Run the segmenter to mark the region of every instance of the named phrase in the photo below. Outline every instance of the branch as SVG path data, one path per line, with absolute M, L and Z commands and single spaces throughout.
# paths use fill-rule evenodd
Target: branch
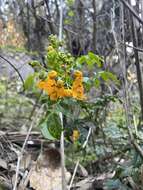
M 51 17 L 52 18 L 49 6 L 48 1 L 49 0 L 44 0 L 48 13 L 49 19 L 50 22 L 48 22 L 50 30 L 52 31 L 50 32 L 56 34 L 56 32 L 55 28 L 53 24 L 55 23 L 51 22 L 52 21 Z M 47 15 L 46 14 L 46 16 L 47 16 Z
M 139 55 L 137 50 L 135 48 L 134 51 L 135 61 L 136 71 L 138 84 L 140 99 L 141 115 L 141 120 L 143 120 L 143 91 L 142 76 L 142 72 L 140 64 Z M 133 15 L 130 14 L 129 17 L 130 15 L 130 21 L 132 36 L 133 46 L 137 47 L 138 45 L 138 40 L 139 40 L 137 35 L 137 31 L 134 20 Z
M 133 8 L 128 2 L 124 0 L 120 0 L 124 5 L 127 9 L 128 7 L 128 9 L 139 22 L 143 25 L 143 21 L 136 12 Z
M 7 62 L 17 73 L 23 84 L 23 87 L 25 91 L 24 81 L 19 71 L 11 62 L 1 55 L 0 54 L 0 58 Z
M 92 2 L 94 13 L 92 14 L 93 22 L 93 31 L 92 35 L 94 36 L 92 36 L 93 42 L 93 49 L 95 53 L 96 49 L 96 36 L 97 30 L 96 23 L 97 25 L 96 20 L 96 0 L 92 0 Z
M 60 141 L 60 145 L 61 159 L 61 167 L 62 181 L 62 190 L 66 190 L 67 189 L 66 186 L 66 182 L 65 178 L 66 180 L 65 175 L 65 160 L 64 145 L 64 126 L 63 119 L 63 115 L 60 111 L 59 116 L 61 121 L 62 129 Z
M 14 184 L 13 190 L 16 190 L 17 189 L 18 177 L 20 168 L 20 164 L 22 159 L 23 153 L 24 155 L 24 150 L 28 140 L 31 132 L 32 130 L 32 129 L 36 123 L 38 119 L 38 117 L 41 111 L 42 108 L 43 110 L 43 105 L 38 111 L 35 117 L 36 119 L 37 120 L 33 119 L 33 121 L 31 123 L 30 127 L 28 131 L 24 142 L 22 147 L 21 152 L 16 153 L 18 154 L 18 159 L 16 169 L 15 183 Z
M 123 43 L 125 42 L 119 41 L 119 43 L 127 47 L 129 47 L 138 51 L 139 52 L 143 53 L 143 49 L 141 48 L 130 45 Z
M 68 190 L 70 190 L 72 186 L 76 173 L 80 162 L 79 158 L 76 163 L 76 166 L 75 166 L 73 174 L 69 185 Z M 92 128 L 90 127 L 85 141 L 82 146 L 83 150 L 85 148 L 89 140 L 89 138 L 91 134 L 92 130 Z

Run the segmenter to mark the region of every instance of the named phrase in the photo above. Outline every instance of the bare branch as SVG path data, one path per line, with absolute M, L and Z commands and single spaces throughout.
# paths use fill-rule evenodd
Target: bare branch
M 128 9 L 139 22 L 143 25 L 143 21 L 136 12 L 133 8 L 127 1 L 123 0 L 120 1 L 127 7 L 125 8 L 129 8 Z
M 24 81 L 18 69 L 7 59 L 1 55 L 0 54 L 0 58 L 7 62 L 17 73 L 23 84 L 23 87 L 25 91 Z

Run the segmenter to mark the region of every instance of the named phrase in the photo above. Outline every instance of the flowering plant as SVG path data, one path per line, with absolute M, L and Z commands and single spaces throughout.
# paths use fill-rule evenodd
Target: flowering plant
M 59 112 L 63 113 L 64 119 L 64 127 L 65 135 L 67 140 L 77 141 L 80 133 L 81 139 L 82 139 L 83 130 L 82 126 L 81 121 L 88 117 L 88 115 L 93 113 L 95 103 L 89 101 L 89 97 L 87 93 L 91 88 L 96 87 L 100 88 L 100 83 L 104 81 L 106 84 L 113 80 L 117 82 L 115 75 L 107 71 L 103 71 L 102 67 L 103 63 L 103 59 L 97 55 L 91 52 L 88 53 L 88 55 L 84 55 L 76 58 L 72 56 L 68 51 L 64 51 L 60 48 L 63 44 L 58 41 L 56 37 L 52 35 L 49 39 L 49 45 L 45 56 L 45 60 L 43 63 L 38 61 L 33 61 L 29 64 L 34 68 L 35 71 L 33 75 L 28 77 L 25 83 L 25 88 L 31 89 L 30 85 L 33 85 L 33 91 L 40 93 L 39 88 L 43 92 L 40 98 L 42 104 L 44 104 L 45 111 L 45 115 L 41 119 L 39 126 L 45 138 L 50 139 L 59 139 L 61 134 L 62 128 L 59 116 Z M 91 74 L 92 73 L 91 77 L 84 76 L 84 70 L 88 69 Z M 91 71 L 96 67 L 96 73 Z

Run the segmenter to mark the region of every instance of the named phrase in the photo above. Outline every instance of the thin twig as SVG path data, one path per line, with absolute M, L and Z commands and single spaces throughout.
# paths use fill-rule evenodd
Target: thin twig
M 61 162 L 62 178 L 62 190 L 66 190 L 67 188 L 65 176 L 65 160 L 64 145 L 64 126 L 63 119 L 63 115 L 60 111 L 59 115 L 61 120 L 62 129 L 60 142 L 61 156 Z M 61 41 L 63 36 L 63 0 L 60 0 L 60 11 L 59 26 L 59 41 Z
M 82 147 L 84 149 L 85 148 L 87 144 L 92 131 L 92 128 L 90 126 L 88 134 L 84 143 Z
M 61 112 L 60 111 L 59 116 L 61 121 L 62 129 L 60 143 L 61 157 L 61 164 L 62 178 L 62 190 L 66 190 L 66 186 L 65 173 L 65 162 L 64 147 L 64 131 L 63 120 L 63 116 Z
M 0 54 L 0 58 L 7 62 L 17 73 L 23 84 L 23 87 L 25 91 L 24 81 L 18 69 L 7 59 L 1 55 Z
M 119 0 L 127 7 L 125 8 L 129 8 L 128 9 L 139 22 L 143 25 L 143 21 L 136 12 L 133 8 L 128 2 L 124 0 Z
M 72 186 L 76 173 L 79 165 L 79 158 L 76 163 L 72 177 L 70 183 L 68 190 L 70 190 Z
M 72 177 L 69 185 L 68 190 L 70 190 L 72 186 L 76 173 L 79 165 L 79 161 L 80 163 L 79 158 L 76 163 Z M 90 134 L 91 136 L 92 128 L 90 127 L 85 141 L 82 146 L 83 150 L 85 148 L 89 140 Z
M 43 106 L 42 106 L 37 113 L 35 117 L 36 119 L 37 117 L 36 121 L 34 118 L 33 121 L 31 123 L 30 127 L 27 133 L 27 135 L 24 142 L 20 153 L 18 153 L 18 159 L 16 169 L 16 174 L 15 181 L 13 189 L 14 190 L 18 189 L 17 188 L 18 178 L 20 166 L 20 164 L 24 151 L 26 145 L 28 140 L 33 127 L 37 121 L 38 119 L 39 114 L 43 108 Z
M 143 54 L 143 49 L 141 48 L 129 45 L 121 41 L 118 42 L 121 43 L 121 44 L 127 46 L 125 47 L 129 47 L 138 51 L 138 52 L 142 52 Z
M 43 20 L 49 22 L 47 23 L 52 23 L 57 27 L 58 27 L 61 25 L 59 24 L 54 21 L 42 16 L 38 15 L 36 16 L 40 18 Z M 78 33 L 73 31 L 74 30 L 72 30 L 65 26 L 63 26 L 63 28 L 64 30 L 69 32 L 70 33 L 75 34 L 73 35 L 78 35 Z M 30 9 L 33 14 L 32 8 Z
M 59 30 L 59 40 L 61 41 L 62 40 L 63 32 L 63 0 L 60 0 L 60 7 L 61 5 L 60 10 L 60 17 Z

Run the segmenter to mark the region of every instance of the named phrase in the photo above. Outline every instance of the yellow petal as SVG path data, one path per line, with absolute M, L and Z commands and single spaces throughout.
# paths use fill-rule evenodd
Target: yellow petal
M 74 76 L 75 78 L 78 77 L 82 77 L 83 75 L 81 71 L 77 70 L 74 72 Z
M 53 79 L 55 79 L 57 76 L 57 72 L 53 70 L 48 73 L 48 78 Z
M 65 89 L 64 92 L 64 96 L 67 97 L 72 97 L 73 95 L 73 93 L 71 89 Z
M 80 135 L 79 131 L 77 130 L 73 130 L 72 139 L 74 142 L 78 140 Z

